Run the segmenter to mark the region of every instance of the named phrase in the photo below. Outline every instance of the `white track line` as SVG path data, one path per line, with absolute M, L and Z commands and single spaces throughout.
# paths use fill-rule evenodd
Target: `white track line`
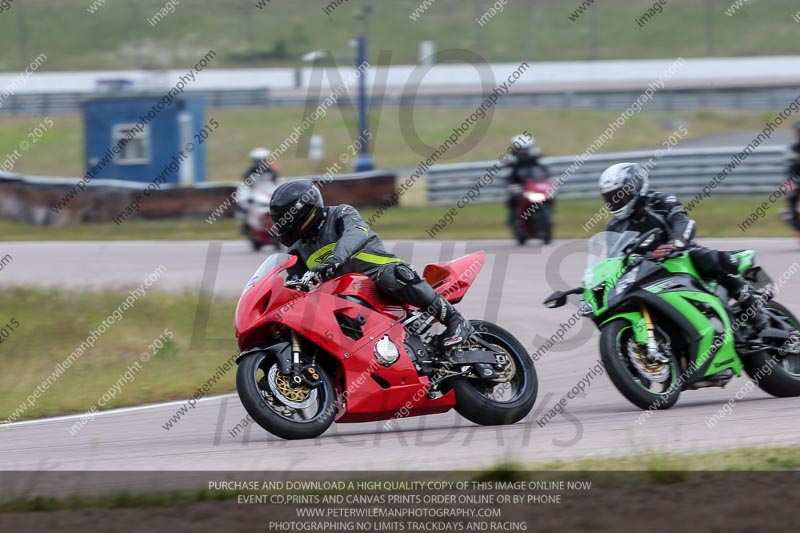
M 104 416 L 108 415 L 146 410 L 163 407 L 183 405 L 187 403 L 189 399 L 168 402 L 112 409 L 102 411 L 98 411 L 93 414 L 94 417 Z M 81 414 L 68 415 L 5 423 L 0 423 L 0 427 L 8 428 L 29 425 L 42 424 L 79 419 L 87 416 L 85 412 Z M 236 397 L 237 393 L 228 393 L 219 395 L 205 397 L 196 401 L 198 403 L 230 397 Z

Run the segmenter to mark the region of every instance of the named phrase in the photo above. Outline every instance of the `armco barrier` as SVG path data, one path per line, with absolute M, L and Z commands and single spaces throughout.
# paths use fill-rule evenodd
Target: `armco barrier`
M 33 177 L 0 173 L 0 218 L 16 220 L 43 225 L 61 225 L 86 222 L 109 222 L 126 209 L 147 184 L 113 180 L 93 180 L 64 207 L 56 212 L 50 208 L 75 187 L 78 178 Z M 227 205 L 223 217 L 233 216 L 234 207 L 230 199 L 239 183 L 205 183 L 193 186 L 162 186 L 143 201 L 138 211 L 125 219 L 206 218 L 221 205 Z M 390 200 L 395 189 L 396 174 L 393 170 L 337 175 L 321 189 L 325 200 L 329 204 L 348 203 L 357 207 L 378 207 Z
M 665 190 L 680 195 L 696 194 L 728 165 L 743 147 L 724 147 L 705 149 L 675 149 L 668 152 L 660 159 L 656 159 L 655 150 L 597 154 L 590 157 L 582 166 L 576 156 L 548 157 L 542 160 L 550 169 L 553 179 L 566 176 L 558 190 L 558 196 L 565 198 L 598 198 L 597 181 L 600 173 L 611 164 L 626 161 L 644 163 L 653 158 L 654 165 L 650 172 L 652 188 Z M 760 147 L 748 156 L 725 178 L 724 183 L 714 189 L 714 194 L 744 194 L 769 193 L 783 181 L 785 175 L 784 150 L 779 147 Z M 435 165 L 430 168 L 426 176 L 428 187 L 428 203 L 435 205 L 455 204 L 487 171 L 496 161 L 475 162 Z M 498 202 L 506 199 L 506 179 L 509 171 L 505 169 L 495 174 L 493 182 L 484 186 L 474 202 Z M 574 171 L 567 170 L 574 164 Z
M 659 91 L 647 105 L 648 111 L 681 111 L 707 108 L 761 110 L 778 111 L 797 96 L 797 87 L 767 87 L 706 88 Z M 610 110 L 624 110 L 641 95 L 641 90 L 608 89 L 604 90 L 563 90 L 552 92 L 518 92 L 509 94 L 496 103 L 498 107 L 518 108 L 523 107 Z M 256 89 L 230 89 L 186 90 L 186 96 L 203 96 L 208 108 L 274 107 L 307 106 L 309 96 L 306 91 L 274 93 L 265 87 Z M 0 108 L 0 115 L 42 115 L 80 111 L 85 100 L 106 94 L 89 92 L 54 92 L 50 93 L 28 93 L 9 95 Z M 482 103 L 484 96 L 479 90 L 472 93 L 457 90 L 430 93 L 419 91 L 414 95 L 414 106 L 474 108 Z M 399 91 L 388 91 L 382 98 L 384 106 L 404 105 L 409 95 Z M 330 94 L 320 90 L 319 103 Z

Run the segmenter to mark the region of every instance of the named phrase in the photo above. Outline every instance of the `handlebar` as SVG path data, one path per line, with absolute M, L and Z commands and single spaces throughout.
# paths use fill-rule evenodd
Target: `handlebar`
M 284 284 L 285 287 L 307 292 L 321 284 L 321 280 L 317 274 L 308 270 L 302 277 L 297 279 L 287 280 Z
M 661 229 L 658 228 L 654 228 L 638 236 L 635 241 L 628 245 L 625 257 L 626 260 L 638 250 L 646 240 L 653 238 L 658 234 L 661 233 Z

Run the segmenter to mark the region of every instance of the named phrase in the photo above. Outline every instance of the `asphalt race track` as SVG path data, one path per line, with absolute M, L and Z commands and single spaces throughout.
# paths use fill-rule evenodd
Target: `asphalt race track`
M 116 410 L 98 416 L 73 437 L 67 430 L 78 417 L 21 422 L 0 428 L 0 470 L 399 470 L 472 469 L 506 461 L 533 462 L 604 455 L 613 456 L 659 451 L 692 452 L 747 446 L 800 444 L 800 399 L 774 399 L 757 389 L 738 402 L 733 410 L 711 429 L 705 423 L 748 382 L 744 377 L 733 380 L 726 388 L 685 392 L 673 410 L 657 412 L 647 420 L 613 388 L 605 374 L 592 379 L 584 395 L 569 399 L 565 412 L 541 427 L 536 422 L 597 364 L 597 334 L 590 322 L 581 322 L 567 331 L 563 341 L 538 359 L 539 393 L 534 411 L 520 424 L 499 428 L 474 426 L 454 413 L 403 420 L 387 429 L 384 422 L 336 425 L 316 440 L 285 442 L 251 425 L 234 437 L 228 433 L 246 415 L 235 394 L 205 398 L 169 431 L 162 426 L 183 402 Z M 6 243 L 6 251 L 14 258 L 1 275 L 1 284 L 37 284 L 67 287 L 135 287 L 160 264 L 168 269 L 152 290 L 198 292 L 202 289 L 216 297 L 235 297 L 266 254 L 253 254 L 244 242 L 166 242 Z M 400 242 L 389 243 L 397 254 L 410 259 L 417 267 L 479 249 L 487 251 L 487 264 L 460 307 L 466 316 L 494 321 L 515 333 L 532 353 L 570 317 L 576 305 L 548 311 L 540 303 L 550 291 L 579 284 L 585 261 L 585 241 L 558 241 L 545 249 L 536 244 L 521 248 L 507 241 L 459 242 Z M 787 273 L 777 299 L 800 314 L 800 260 L 795 239 L 704 239 L 702 244 L 727 249 L 756 248 L 760 262 L 775 279 Z M 220 352 L 221 362 L 229 355 Z

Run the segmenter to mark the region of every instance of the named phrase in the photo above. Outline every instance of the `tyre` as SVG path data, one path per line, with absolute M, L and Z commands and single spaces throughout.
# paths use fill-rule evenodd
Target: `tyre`
M 528 238 L 528 234 L 523 222 L 517 219 L 512 222 L 512 229 L 513 235 L 515 239 L 519 245 L 523 245 L 527 242 Z
M 537 396 L 538 382 L 533 362 L 525 349 L 519 341 L 507 331 L 494 324 L 474 319 L 472 323 L 478 337 L 506 353 L 510 360 L 508 376 L 509 381 L 501 382 L 485 381 L 474 378 L 461 377 L 452 380 L 451 387 L 456 396 L 456 411 L 465 418 L 479 425 L 497 425 L 512 424 L 521 420 L 531 411 Z M 486 349 L 478 345 L 477 349 Z
M 542 236 L 543 244 L 547 245 L 551 243 L 552 239 L 553 228 L 552 215 L 552 209 L 550 205 L 546 205 L 543 213 L 541 231 Z
M 320 377 L 321 385 L 313 389 L 305 387 L 291 388 L 287 377 L 280 374 L 277 359 L 272 355 L 261 352 L 257 352 L 246 356 L 239 361 L 236 378 L 237 391 L 240 399 L 250 417 L 265 430 L 281 438 L 290 440 L 314 438 L 324 433 L 331 425 L 337 412 L 338 402 L 333 382 L 323 368 L 319 364 L 315 367 Z
M 256 252 L 260 251 L 263 245 L 262 243 L 253 237 L 250 237 L 250 241 L 252 249 Z
M 791 347 L 785 343 L 773 350 L 767 350 L 753 354 L 743 359 L 744 368 L 748 375 L 762 390 L 775 397 L 793 397 L 800 396 L 800 352 L 800 347 L 797 340 Z M 796 330 L 800 331 L 800 323 L 793 313 L 777 302 L 768 302 L 764 307 L 766 311 L 786 319 Z M 775 327 L 779 325 L 774 322 L 771 326 Z
M 611 381 L 622 395 L 632 403 L 642 409 L 668 409 L 677 402 L 681 389 L 677 384 L 679 373 L 677 364 L 674 359 L 665 364 L 648 363 L 644 358 L 645 348 L 635 343 L 632 325 L 627 320 L 616 319 L 603 326 L 601 331 L 600 348 L 602 362 Z

